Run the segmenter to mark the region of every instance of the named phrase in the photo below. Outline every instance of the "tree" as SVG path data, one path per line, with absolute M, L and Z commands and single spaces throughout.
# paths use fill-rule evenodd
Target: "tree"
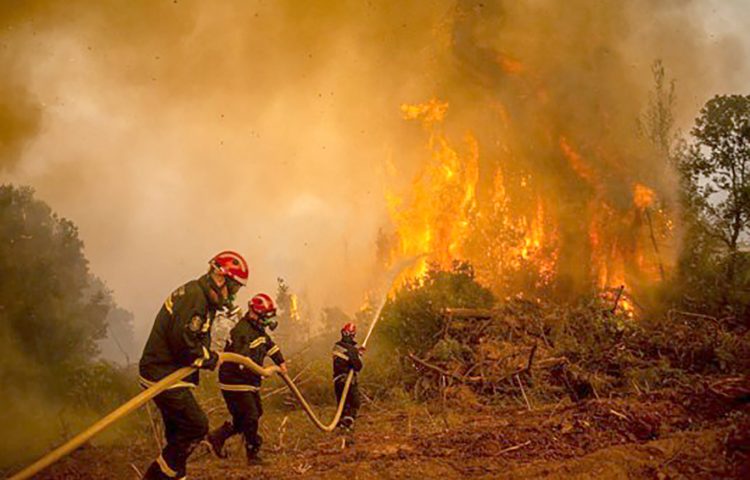
M 478 283 L 474 277 L 474 270 L 468 263 L 454 262 L 452 269 L 448 271 L 441 270 L 433 265 L 422 279 L 410 282 L 398 290 L 393 298 L 388 300 L 382 312 L 380 331 L 394 345 L 398 345 L 412 352 L 419 354 L 430 349 L 436 340 L 436 334 L 442 330 L 444 319 L 444 309 L 449 308 L 489 308 L 494 305 L 495 299 L 491 291 Z
M 707 235 L 721 242 L 726 250 L 725 278 L 730 287 L 735 284 L 741 242 L 748 237 L 750 214 L 750 95 L 716 95 L 702 108 L 691 132 L 694 140 L 683 160 L 681 166 L 689 207 L 694 208 L 700 217 L 702 227 Z
M 133 323 L 134 317 L 131 312 L 113 304 L 106 318 L 107 326 L 107 331 L 106 338 L 99 342 L 98 345 L 101 351 L 101 357 L 107 360 L 126 365 L 138 360 L 139 350 L 135 343 Z
M 116 306 L 109 289 L 90 273 L 76 225 L 53 212 L 47 204 L 35 198 L 31 188 L 0 184 L 0 383 L 4 387 L 0 399 L 0 424 L 13 443 L 0 450 L 0 470 L 38 454 L 51 442 L 57 442 L 70 421 L 91 422 L 90 413 L 109 411 L 137 390 L 131 376 L 113 364 L 99 359 L 98 342 L 106 336 L 109 312 L 119 321 L 114 328 L 130 327 L 130 315 Z
M 674 143 L 677 139 L 674 133 L 674 117 L 673 112 L 676 99 L 674 80 L 666 81 L 665 69 L 661 60 L 656 60 L 652 66 L 652 73 L 654 80 L 654 90 L 650 93 L 647 105 L 642 115 L 638 120 L 639 133 L 646 138 L 658 153 L 668 158 L 672 157 Z
M 0 294 L 0 349 L 8 356 L 10 351 L 24 359 L 22 364 L 0 362 L 0 373 L 4 380 L 27 379 L 30 372 L 57 376 L 93 359 L 98 354 L 97 341 L 105 336 L 107 314 L 114 303 L 108 291 L 99 286 L 90 273 L 76 225 L 52 212 L 47 204 L 34 198 L 33 189 L 2 185 L 0 189 Z

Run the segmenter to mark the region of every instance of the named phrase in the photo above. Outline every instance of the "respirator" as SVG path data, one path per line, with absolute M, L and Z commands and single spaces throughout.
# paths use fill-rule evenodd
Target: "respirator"
M 271 331 L 275 330 L 278 326 L 278 322 L 275 317 L 275 313 L 273 313 L 269 315 L 271 316 L 266 316 L 261 319 L 262 324 L 265 328 L 269 328 Z

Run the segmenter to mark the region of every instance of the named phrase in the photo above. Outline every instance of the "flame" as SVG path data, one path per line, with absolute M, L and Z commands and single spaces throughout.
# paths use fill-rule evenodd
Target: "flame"
M 573 170 L 583 179 L 588 183 L 592 185 L 596 185 L 596 179 L 594 171 L 588 166 L 582 156 L 573 146 L 566 137 L 560 135 L 559 142 L 560 148 Z
M 441 269 L 450 269 L 454 261 L 469 261 L 475 268 L 478 279 L 503 297 L 527 295 L 532 298 L 539 298 L 533 291 L 554 287 L 558 274 L 561 251 L 560 221 L 555 196 L 529 171 L 515 169 L 507 176 L 502 160 L 483 170 L 492 172 L 491 182 L 480 183 L 480 146 L 476 136 L 468 130 L 458 142 L 445 133 L 444 124 L 450 111 L 449 102 L 433 98 L 423 103 L 401 105 L 403 120 L 419 123 L 427 137 L 425 155 L 405 194 L 390 188 L 386 193 L 386 200 L 395 233 L 390 260 L 422 254 L 428 255 L 417 267 L 406 273 L 405 278 L 421 278 L 430 262 Z M 592 286 L 607 291 L 623 287 L 629 295 L 621 295 L 617 309 L 631 317 L 634 311 L 630 285 L 656 280 L 663 269 L 657 241 L 667 237 L 674 227 L 668 214 L 658 206 L 658 198 L 654 190 L 643 183 L 633 182 L 630 206 L 607 196 L 603 175 L 594 168 L 587 155 L 605 155 L 604 150 L 595 149 L 583 154 L 568 136 L 547 134 L 549 139 L 571 172 L 590 189 L 588 204 L 573 221 L 583 223 L 583 238 L 588 234 L 588 247 L 580 250 L 585 256 L 573 259 L 573 265 L 588 273 Z M 501 103 L 496 102 L 491 105 L 504 128 L 510 128 L 512 120 Z M 504 145 L 503 150 L 512 159 L 513 149 Z M 477 191 L 481 186 L 485 192 L 480 201 Z M 395 169 L 389 176 L 396 180 L 399 172 Z M 654 222 L 661 228 L 660 233 L 654 231 Z
M 652 206 L 655 200 L 655 194 L 653 190 L 646 186 L 640 183 L 636 183 L 633 188 L 633 202 L 635 206 L 641 210 L 644 210 L 649 207 Z
M 468 232 L 471 213 L 475 205 L 476 185 L 479 176 L 478 159 L 479 154 L 477 140 L 468 131 L 463 138 L 463 148 L 460 152 L 442 131 L 442 123 L 448 111 L 448 103 L 432 99 L 426 103 L 401 105 L 404 120 L 419 121 L 429 137 L 427 148 L 428 159 L 413 180 L 411 186 L 411 195 L 408 200 L 393 191 L 386 192 L 387 207 L 396 227 L 399 254 L 405 257 L 424 254 L 428 254 L 408 275 L 421 276 L 426 270 L 428 262 L 433 263 L 444 269 L 450 268 L 454 259 L 461 257 L 461 249 Z
M 290 294 L 290 310 L 289 314 L 291 319 L 294 320 L 292 324 L 296 324 L 296 322 L 300 320 L 300 315 L 298 305 L 298 297 L 294 294 Z

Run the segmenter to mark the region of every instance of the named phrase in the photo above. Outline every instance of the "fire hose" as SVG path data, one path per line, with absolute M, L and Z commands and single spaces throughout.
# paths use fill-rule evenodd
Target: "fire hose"
M 170 387 L 195 371 L 196 367 L 184 367 L 177 370 L 134 397 L 61 446 L 46 455 L 28 467 L 9 478 L 9 480 L 25 480 L 40 472 L 74 451 L 94 436 L 115 422 L 136 410 L 154 397 Z M 322 423 L 316 415 L 307 401 L 289 376 L 279 371 L 277 366 L 262 367 L 247 357 L 233 353 L 223 352 L 219 354 L 221 362 L 238 363 L 264 377 L 270 376 L 274 373 L 278 373 L 296 398 L 309 418 L 317 428 L 325 432 L 330 432 L 334 430 L 342 414 L 345 401 L 353 379 L 354 371 L 350 370 L 333 420 L 327 425 Z M 374 317 L 361 347 L 365 347 L 378 320 L 387 297 L 385 295 Z
M 113 423 L 137 409 L 159 394 L 195 371 L 196 367 L 184 367 L 177 370 L 123 404 L 119 407 L 64 444 L 13 476 L 8 480 L 22 480 L 27 479 L 53 464 L 72 452 Z M 274 366 L 263 368 L 248 358 L 237 354 L 220 352 L 220 361 L 238 363 L 263 376 L 269 376 L 278 371 L 278 367 Z
M 94 436 L 115 422 L 136 410 L 157 395 L 195 371 L 196 367 L 184 367 L 177 370 L 140 393 L 61 446 L 46 455 L 31 465 L 12 476 L 7 480 L 25 480 L 40 472 L 74 451 Z M 325 432 L 330 432 L 334 430 L 339 421 L 343 411 L 344 404 L 353 380 L 354 370 L 349 371 L 336 412 L 331 422 L 327 425 L 321 422 L 312 409 L 310 405 L 289 376 L 281 372 L 277 366 L 262 367 L 247 357 L 223 351 L 220 355 L 220 362 L 238 363 L 264 377 L 268 377 L 275 373 L 279 374 L 287 386 L 294 395 L 313 424 L 319 429 Z M 362 349 L 366 346 L 387 300 L 387 291 L 376 310 L 366 336 L 362 344 Z M 391 284 L 399 272 L 422 256 L 418 256 L 404 261 L 392 271 Z
M 330 432 L 335 429 L 341 417 L 346 399 L 353 380 L 354 371 L 350 370 L 347 376 L 340 400 L 333 418 L 328 425 L 322 423 L 313 411 L 311 407 L 292 380 L 287 374 L 279 371 L 279 374 L 288 387 L 292 392 L 312 423 L 320 430 L 326 432 Z M 388 296 L 384 296 L 374 316 L 361 347 L 365 348 L 377 322 Z

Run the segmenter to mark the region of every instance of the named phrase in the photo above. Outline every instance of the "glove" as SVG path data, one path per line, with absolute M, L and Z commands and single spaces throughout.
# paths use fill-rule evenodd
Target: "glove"
M 209 358 L 205 360 L 199 368 L 214 371 L 217 366 L 219 362 L 219 357 L 218 353 L 214 351 L 209 351 Z

